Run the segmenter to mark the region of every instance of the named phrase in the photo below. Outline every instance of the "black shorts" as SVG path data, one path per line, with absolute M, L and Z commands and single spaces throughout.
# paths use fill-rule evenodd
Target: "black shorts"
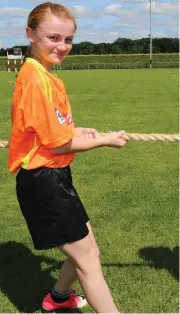
M 18 200 L 33 241 L 35 249 L 39 250 L 57 247 L 67 243 L 75 242 L 86 237 L 89 232 L 86 223 L 90 220 L 79 197 L 72 183 L 71 170 L 69 166 L 63 168 L 45 168 L 43 167 L 32 170 L 27 170 L 21 169 L 18 173 L 16 179 L 16 188 Z

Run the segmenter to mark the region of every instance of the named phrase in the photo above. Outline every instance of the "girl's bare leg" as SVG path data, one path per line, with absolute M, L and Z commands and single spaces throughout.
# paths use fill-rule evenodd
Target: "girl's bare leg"
M 118 311 L 113 300 L 109 289 L 103 275 L 99 257 L 98 251 L 95 247 L 94 243 L 92 239 L 92 235 L 88 234 L 85 238 L 79 241 L 72 243 L 64 245 L 58 248 L 64 253 L 74 266 L 79 280 L 84 293 L 88 302 L 93 309 L 98 313 L 118 313 Z
M 76 270 L 73 264 L 68 260 L 66 260 L 63 264 L 60 270 L 60 273 L 59 278 L 56 283 L 55 287 L 56 291 L 61 292 L 59 293 L 63 293 L 74 290 L 73 289 L 73 284 L 77 279 L 77 275 Z
M 66 260 L 63 264 L 60 270 L 60 274 L 55 286 L 56 291 L 57 291 L 61 293 L 65 292 L 72 291 L 73 287 L 73 283 L 78 279 L 77 277 L 77 273 L 74 265 L 68 260 Z M 90 223 L 88 221 L 87 225 L 92 242 L 94 245 L 94 247 L 97 251 L 99 255 L 99 250 L 97 246 L 96 241 L 94 237 Z

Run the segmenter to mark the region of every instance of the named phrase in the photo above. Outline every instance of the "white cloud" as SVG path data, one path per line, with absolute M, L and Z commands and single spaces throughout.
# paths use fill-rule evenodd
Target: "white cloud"
M 132 29 L 131 34 L 129 38 L 135 39 L 139 39 L 144 37 L 148 37 L 149 33 L 147 30 L 133 30 Z M 153 37 L 166 37 L 166 34 L 165 33 L 155 32 L 153 35 Z
M 93 0 L 80 1 L 72 0 L 52 0 L 69 7 L 72 12 L 77 19 L 78 28 L 76 35 L 75 42 L 88 41 L 97 43 L 100 42 L 112 42 L 119 37 L 123 37 L 135 39 L 148 36 L 149 32 L 149 0 L 116 0 L 109 2 L 111 5 L 106 6 L 102 4 L 108 2 L 98 1 L 98 6 L 93 5 Z M 32 9 L 26 8 L 14 7 L 10 7 L 0 8 L 0 45 L 14 45 L 20 43 L 27 45 L 28 43 L 25 33 L 26 21 L 28 15 Z M 178 27 L 178 7 L 177 0 L 152 0 L 152 33 L 153 37 L 178 37 L 179 32 Z M 36 5 L 46 0 L 37 0 L 25 1 Z M 16 2 L 14 0 L 10 3 Z M 89 22 L 89 25 L 85 24 Z
M 77 0 L 55 0 L 51 1 L 54 3 L 58 3 L 62 5 L 64 5 L 63 2 L 78 2 L 78 3 L 81 1 Z M 39 3 L 43 3 L 47 1 L 43 0 L 30 0 L 33 2 Z
M 90 25 L 86 25 L 83 27 L 79 27 L 77 32 L 77 36 L 75 38 L 75 43 L 83 41 L 90 41 L 95 43 L 106 42 L 114 42 L 119 36 L 119 31 L 113 30 L 115 29 L 111 27 L 109 28 L 101 27 L 97 27 L 92 24 L 88 24 Z
M 113 16 L 119 17 L 123 15 L 129 16 L 133 16 L 134 14 L 132 10 L 128 9 L 126 9 L 122 8 L 122 5 L 118 4 L 113 4 L 111 5 L 110 5 L 104 8 L 104 14 L 108 15 Z
M 149 0 L 121 0 L 121 2 L 128 3 L 136 3 L 149 2 Z M 155 0 L 153 1 L 157 1 L 159 0 Z
M 178 12 L 179 8 L 178 3 L 162 2 L 158 2 L 152 1 L 152 13 L 163 15 L 167 15 L 178 14 Z M 149 11 L 150 6 L 149 2 L 141 4 L 141 8 L 145 11 Z
M 1 18 L 4 17 L 4 18 L 11 17 L 27 17 L 28 13 L 29 15 L 30 10 L 25 8 L 9 7 L 4 7 L 6 8 L 1 8 L 0 10 L 0 14 Z
M 128 23 L 124 21 L 119 21 L 115 23 L 115 27 L 128 28 L 128 29 L 134 27 L 135 26 L 135 22 L 132 22 Z
M 116 37 L 117 38 L 119 34 L 118 34 L 117 30 L 116 32 L 114 31 L 110 31 L 112 32 L 108 32 L 108 35 L 111 37 Z
M 148 16 L 142 12 L 138 12 L 137 14 L 130 19 L 127 20 L 126 16 L 122 17 L 116 20 L 115 27 L 138 28 L 137 27 L 140 29 L 143 27 L 144 28 L 149 28 L 150 21 L 149 20 L 149 16 Z M 160 27 L 172 29 L 173 26 L 177 26 L 177 22 L 176 19 L 172 19 L 171 17 L 167 17 L 167 15 L 165 19 L 163 16 L 153 15 L 152 18 L 152 28 L 155 29 L 159 28 Z
M 88 41 L 96 43 L 104 42 L 108 43 L 109 42 L 114 42 L 118 37 L 122 37 L 134 39 L 139 39 L 144 37 L 148 37 L 149 31 L 148 29 L 143 29 L 145 30 L 139 29 L 125 29 L 122 31 L 121 29 L 115 30 L 114 27 L 109 28 L 111 29 L 94 27 L 93 25 L 85 25 L 87 26 L 81 28 L 77 33 L 77 41 L 75 37 L 75 43 L 77 43 L 83 41 Z M 152 37 L 166 37 L 166 34 L 163 32 L 154 32 Z
M 87 17 L 85 18 L 89 17 L 87 18 L 93 17 L 94 14 L 92 10 L 84 6 L 78 5 L 74 5 L 70 7 L 69 8 L 75 17 L 76 18 L 84 18 Z

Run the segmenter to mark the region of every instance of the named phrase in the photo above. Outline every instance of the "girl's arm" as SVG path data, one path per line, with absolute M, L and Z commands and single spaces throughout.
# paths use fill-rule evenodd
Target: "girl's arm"
M 123 147 L 126 143 L 126 142 L 122 137 L 124 133 L 124 131 L 119 131 L 121 132 L 114 132 L 110 133 L 103 137 L 93 138 L 87 138 L 89 139 L 84 138 L 80 138 L 76 137 L 72 138 L 72 140 L 60 147 L 55 148 L 51 149 L 51 153 L 54 154 L 62 154 L 78 152 L 83 152 L 95 148 L 106 146 L 112 147 L 119 148 Z
M 82 136 L 80 137 L 91 138 L 89 137 L 94 138 L 99 137 L 100 135 L 96 129 L 92 128 L 86 128 L 80 127 L 76 127 L 75 129 L 76 133 L 76 136 Z

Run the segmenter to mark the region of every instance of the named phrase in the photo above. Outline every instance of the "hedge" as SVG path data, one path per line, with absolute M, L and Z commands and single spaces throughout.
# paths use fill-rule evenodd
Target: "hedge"
M 67 57 L 61 66 L 54 66 L 54 69 L 72 70 L 73 69 L 114 69 L 137 68 L 149 68 L 149 54 L 121 54 L 117 55 L 71 55 Z M 152 67 L 155 68 L 169 68 L 173 67 L 177 68 L 179 65 L 179 53 L 170 54 L 153 54 L 152 59 Z M 7 71 L 7 57 L 0 57 L 0 71 Z M 10 60 L 11 71 L 13 69 L 13 60 Z M 17 64 L 18 70 L 20 67 L 20 60 L 17 60 Z

